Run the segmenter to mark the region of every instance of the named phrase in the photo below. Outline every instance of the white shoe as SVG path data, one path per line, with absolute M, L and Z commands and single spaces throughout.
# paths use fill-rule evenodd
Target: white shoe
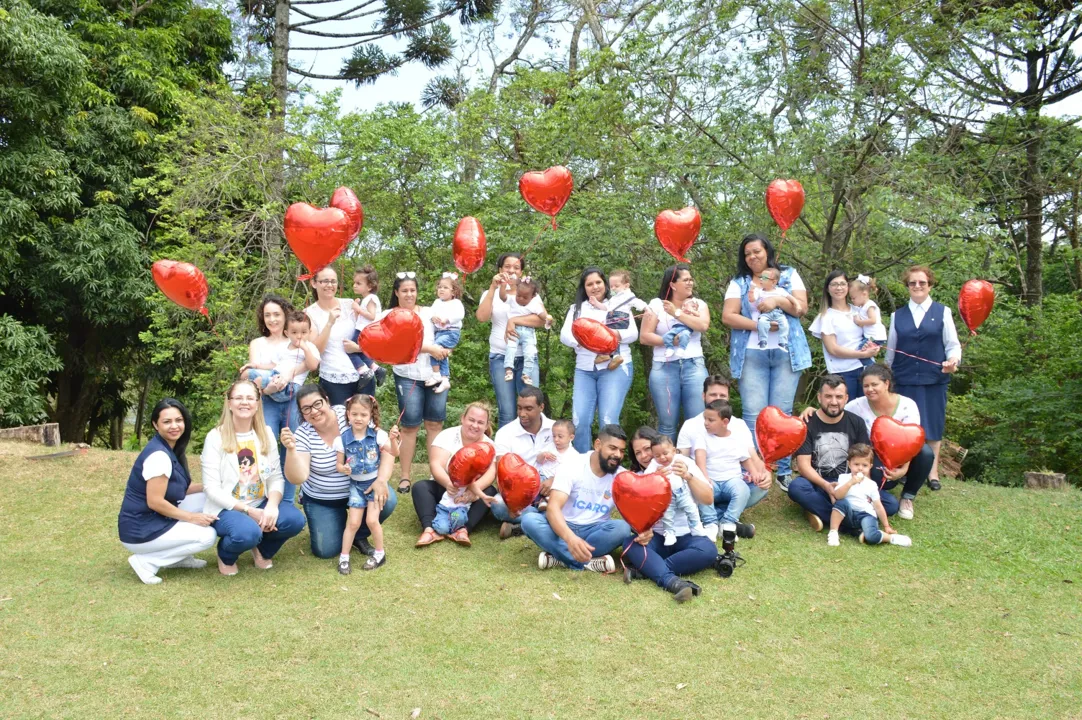
M 545 552 L 541 552 L 538 559 L 538 563 L 539 569 L 543 570 L 557 567 L 566 568 L 567 566 L 549 553 Z
M 437 394 L 445 392 L 450 388 L 450 380 L 444 376 L 432 391 Z
M 595 572 L 606 574 L 615 572 L 615 562 L 609 554 L 601 557 L 595 558 L 590 561 L 586 564 L 585 569 Z
M 914 513 L 913 500 L 904 498 L 900 502 L 900 507 L 897 514 L 900 519 L 910 520 L 914 518 Z
M 207 566 L 207 561 L 190 556 L 189 556 L 168 567 L 174 568 L 193 569 L 201 569 Z
M 666 533 L 664 536 L 664 546 L 670 546 L 675 545 L 676 541 L 676 537 L 674 533 Z
M 840 546 L 839 534 L 837 530 L 830 530 L 828 534 L 827 545 L 831 547 L 836 547 Z
M 136 555 L 132 555 L 127 559 L 130 565 L 144 584 L 151 585 L 161 584 L 162 580 L 150 567 Z
M 912 545 L 912 541 L 910 537 L 902 534 L 894 534 L 889 536 L 889 544 L 904 547 L 909 547 Z
M 431 387 L 440 384 L 444 378 L 440 375 L 434 375 L 427 379 L 424 383 L 426 387 Z
M 666 359 L 673 357 L 675 353 L 675 349 L 673 348 L 666 348 L 663 354 Z
M 712 523 L 703 526 L 703 531 L 702 535 L 711 539 L 712 542 L 716 543 L 719 535 L 719 528 L 717 524 Z

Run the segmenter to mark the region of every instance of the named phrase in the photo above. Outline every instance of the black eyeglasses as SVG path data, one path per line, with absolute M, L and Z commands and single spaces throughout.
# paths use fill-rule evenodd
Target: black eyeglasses
M 302 416 L 307 416 L 313 412 L 322 409 L 326 405 L 325 401 L 321 398 L 309 405 L 300 407 L 300 412 Z

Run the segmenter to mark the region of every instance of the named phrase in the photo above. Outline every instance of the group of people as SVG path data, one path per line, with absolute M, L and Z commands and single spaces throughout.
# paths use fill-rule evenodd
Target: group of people
M 945 417 L 947 381 L 960 362 L 960 346 L 950 310 L 930 298 L 935 274 L 921 265 L 905 271 L 911 301 L 890 316 L 888 333 L 874 299 L 874 279 L 833 271 L 824 282 L 821 310 L 809 329 L 822 340 L 828 374 L 820 383 L 818 407 L 804 411 L 808 438 L 792 459 L 782 459 L 772 474 L 759 454 L 751 427 L 768 404 L 791 414 L 800 374 L 811 366 L 811 350 L 800 319 L 808 312 L 807 290 L 796 269 L 779 265 L 767 237 L 751 233 L 740 244 L 735 274 L 725 291 L 721 320 L 730 330 L 730 376 L 708 375 L 701 338 L 712 322 L 709 305 L 695 296 L 691 267 L 681 263 L 665 269 L 655 298 L 637 298 L 628 271 L 585 267 L 560 332 L 561 342 L 576 351 L 571 419 L 549 418 L 537 360 L 536 331 L 553 325 L 520 254 L 504 253 L 474 314 L 489 326 L 489 368 L 497 412 L 480 400 L 467 405 L 456 427 L 445 428 L 447 399 L 455 371 L 448 357 L 461 338 L 464 313 L 457 274 L 443 273 L 432 306 L 421 305 L 416 273 L 396 272 L 385 312 L 378 296 L 379 278 L 370 266 L 356 271 L 352 297 L 339 297 L 337 272 L 325 267 L 311 279 L 316 301 L 301 312 L 276 295 L 265 296 L 256 314 L 260 335 L 249 345 L 249 362 L 226 391 L 221 419 L 203 443 L 201 485 L 190 482 L 186 454 L 192 426 L 187 410 L 174 398 L 160 401 L 150 416 L 156 432 L 132 467 L 119 519 L 120 539 L 133 555 L 128 560 L 144 583 L 158 583 L 161 567 L 202 567 L 195 555 L 216 542 L 219 571 L 235 575 L 238 556 L 251 549 L 255 567 L 268 570 L 282 545 L 308 525 L 313 556 L 338 559 L 338 572 L 350 573 L 352 549 L 364 555 L 363 569 L 374 570 L 386 562 L 382 525 L 397 506 L 397 495 L 410 493 L 420 526 L 418 548 L 444 540 L 470 546 L 470 534 L 490 511 L 500 522 L 501 540 L 522 533 L 540 548 L 539 566 L 614 572 L 613 549 L 621 550 L 625 581 L 648 577 L 683 602 L 702 590 L 686 577 L 718 563 L 717 537 L 753 537 L 755 529 L 741 514 L 764 498 L 774 483 L 804 510 L 813 529 L 830 528 L 829 545 L 847 530 L 868 543 L 909 544 L 887 518 L 913 519 L 915 497 L 924 484 L 938 490 L 937 456 Z M 397 306 L 418 314 L 425 331 L 416 361 L 391 367 L 400 421 L 384 428 L 374 386 L 384 372 L 356 343 L 361 330 Z M 655 527 L 637 535 L 625 521 L 613 518 L 612 480 L 626 464 L 631 470 L 665 474 L 673 490 L 672 505 Z M 886 471 L 867 447 L 871 423 L 880 415 L 923 425 L 929 444 L 906 466 Z M 648 383 L 658 425 L 626 436 L 619 421 L 636 366 L 630 347 L 635 341 L 654 348 Z M 537 470 L 543 483 L 536 503 L 515 515 L 497 491 L 496 462 L 510 452 Z M 478 442 L 493 443 L 496 457 L 484 473 L 463 489 L 452 484 L 446 467 L 459 448 Z M 570 328 L 581 317 L 599 320 L 616 330 L 621 344 L 611 355 L 599 355 L 579 345 Z M 424 425 L 430 479 L 411 483 L 418 431 Z M 728 401 L 731 381 L 741 392 L 742 417 L 734 417 Z M 886 346 L 885 366 L 872 360 Z M 307 373 L 318 371 L 319 383 L 306 383 Z M 400 475 L 392 491 L 396 458 Z

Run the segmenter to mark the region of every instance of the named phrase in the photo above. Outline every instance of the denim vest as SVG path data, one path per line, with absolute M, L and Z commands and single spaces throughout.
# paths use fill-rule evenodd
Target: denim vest
M 944 315 L 948 311 L 944 305 L 933 301 L 919 327 L 915 323 L 908 303 L 894 313 L 894 328 L 897 339 L 896 349 L 940 364 L 946 360 L 946 353 L 942 337 L 944 322 Z M 895 380 L 900 385 L 933 385 L 948 384 L 951 375 L 942 372 L 941 367 L 897 353 L 893 359 L 892 368 Z
M 811 366 L 811 354 L 804 330 L 798 318 L 792 318 L 789 323 L 788 350 L 792 371 L 799 372 Z M 730 371 L 733 379 L 740 379 L 745 358 L 745 354 L 752 331 L 740 329 L 730 329 Z M 748 297 L 751 281 L 750 276 L 732 278 L 741 290 L 741 314 L 750 319 L 752 307 Z M 781 266 L 781 275 L 777 286 L 792 293 L 791 280 L 794 268 L 786 266 Z
M 156 432 L 136 460 L 129 475 L 121 508 L 118 517 L 118 531 L 121 541 L 134 544 L 144 543 L 158 538 L 175 525 L 178 521 L 152 510 L 147 503 L 146 492 L 147 482 L 143 477 L 143 466 L 146 459 L 154 452 L 163 451 L 171 459 L 172 470 L 166 486 L 165 500 L 176 506 L 185 498 L 190 482 L 189 475 L 180 464 L 170 446 Z
M 346 459 L 350 466 L 352 475 L 369 475 L 377 472 L 380 464 L 380 450 L 377 439 L 377 429 L 369 426 L 363 438 L 356 440 L 352 428 L 347 428 L 342 435 L 342 442 Z

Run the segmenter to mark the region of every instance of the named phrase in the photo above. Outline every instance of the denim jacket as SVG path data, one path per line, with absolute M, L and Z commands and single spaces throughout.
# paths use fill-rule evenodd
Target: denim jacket
M 351 428 L 347 428 L 342 435 L 343 448 L 346 459 L 350 466 L 352 475 L 368 475 L 376 473 L 379 468 L 381 454 L 377 439 L 377 429 L 369 426 L 363 438 L 356 439 Z
M 798 318 L 794 318 L 789 324 L 788 348 L 792 371 L 799 372 L 811 366 L 811 354 L 804 330 Z M 730 372 L 735 380 L 740 378 L 745 358 L 745 354 L 752 331 L 740 329 L 731 329 L 730 338 Z M 751 276 L 732 278 L 741 290 L 741 315 L 751 318 L 751 304 L 748 297 L 751 284 Z M 795 269 L 788 266 L 782 266 L 778 287 L 792 293 L 791 279 Z

